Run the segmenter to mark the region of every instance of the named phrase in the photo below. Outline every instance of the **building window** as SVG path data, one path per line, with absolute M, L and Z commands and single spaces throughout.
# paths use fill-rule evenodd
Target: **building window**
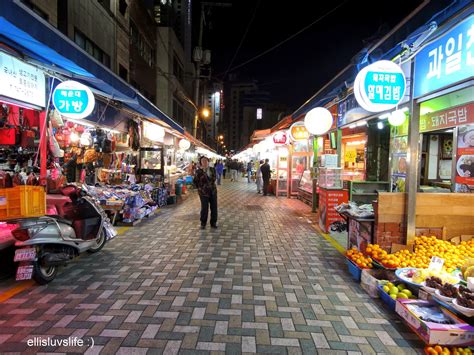
M 184 71 L 183 66 L 181 62 L 176 54 L 174 54 L 173 59 L 173 74 L 177 79 L 179 81 L 182 83 L 184 82 Z
M 128 6 L 128 5 L 126 1 L 127 0 L 119 0 L 119 11 L 124 17 Z
M 110 56 L 106 53 L 86 36 L 81 32 L 77 29 L 75 29 L 74 40 L 77 45 L 83 49 L 97 60 L 110 69 L 111 63 Z
M 32 0 L 23 0 L 24 3 L 38 15 L 41 17 L 45 20 L 49 22 L 49 17 L 47 13 L 42 10 L 37 6 L 30 1 Z
M 120 64 L 119 65 L 119 75 L 123 80 L 128 81 L 128 70 Z
M 141 34 L 136 25 L 133 21 L 130 21 L 130 39 L 133 46 L 138 50 L 139 54 L 151 68 L 154 68 L 154 64 L 155 52 L 150 44 L 149 45 L 144 36 Z

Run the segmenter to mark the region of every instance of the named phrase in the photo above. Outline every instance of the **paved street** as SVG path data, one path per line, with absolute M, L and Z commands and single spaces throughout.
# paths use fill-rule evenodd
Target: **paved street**
M 306 217 L 309 207 L 295 200 L 257 195 L 254 190 L 255 184 L 231 183 L 227 180 L 219 193 L 219 231 L 199 229 L 199 201 L 194 192 L 180 205 L 162 210 L 159 215 L 130 229 L 109 243 L 101 253 L 92 256 L 86 255 L 62 270 L 60 276 L 48 286 L 35 286 L 0 304 L 0 353 L 71 352 L 93 354 L 203 354 L 211 352 L 238 353 L 242 352 L 330 354 L 334 353 L 414 353 L 422 347 L 415 335 L 378 301 L 372 300 L 349 276 L 342 255 L 317 233 Z M 76 337 L 83 339 L 88 346 L 94 340 L 93 348 L 56 346 L 28 347 L 27 340 L 35 337 L 46 339 Z

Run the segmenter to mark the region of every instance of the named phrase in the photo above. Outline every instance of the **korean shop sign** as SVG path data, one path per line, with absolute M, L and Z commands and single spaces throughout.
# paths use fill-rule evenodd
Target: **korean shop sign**
M 474 102 L 454 107 L 444 110 L 430 113 L 420 116 L 420 132 L 425 132 L 458 126 L 469 124 L 474 124 Z
M 396 63 L 386 60 L 382 60 L 369 65 L 361 70 L 356 77 L 354 84 L 354 94 L 357 101 L 361 107 L 370 112 L 382 112 L 393 108 L 401 102 L 404 96 L 406 88 L 406 81 L 405 76 L 401 68 Z
M 414 96 L 419 97 L 437 90 L 452 84 L 474 76 L 474 16 L 470 16 L 420 51 L 415 58 Z
M 310 134 L 308 130 L 306 128 L 304 124 L 304 122 L 296 122 L 291 126 L 289 130 L 290 132 L 290 138 L 294 141 L 299 141 L 309 139 Z
M 279 131 L 275 133 L 274 133 L 272 138 L 275 145 L 286 145 L 288 142 L 288 135 L 286 131 Z
M 55 89 L 53 93 L 53 105 L 60 113 L 66 117 L 78 119 L 85 118 L 91 114 L 95 105 L 95 99 L 91 90 L 86 86 L 78 82 L 72 81 L 66 81 L 59 84 Z
M 22 102 L 41 107 L 45 107 L 46 100 L 45 77 L 43 72 L 35 67 L 27 64 L 5 53 L 0 52 L 0 96 L 14 99 Z

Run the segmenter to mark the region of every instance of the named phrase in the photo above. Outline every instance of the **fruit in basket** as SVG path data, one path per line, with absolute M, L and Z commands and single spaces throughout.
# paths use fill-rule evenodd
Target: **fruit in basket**
M 472 355 L 472 349 L 471 351 L 469 347 L 461 348 L 463 347 L 453 347 L 449 348 L 445 346 L 443 347 L 439 345 L 433 346 L 434 345 L 429 345 L 424 348 L 425 354 L 435 354 L 452 355 L 456 354 L 461 355 Z
M 431 276 L 426 279 L 425 283 L 427 287 L 433 288 L 437 289 L 442 287 L 443 282 L 442 281 L 439 277 L 433 276 Z
M 469 266 L 463 273 L 463 277 L 466 281 L 468 278 L 469 277 L 474 277 L 474 266 Z
M 371 258 L 364 255 L 364 254 L 357 250 L 358 249 L 354 247 L 352 248 L 346 252 L 346 256 L 355 263 L 358 267 L 363 268 L 371 268 L 373 267 Z
M 454 298 L 458 296 L 458 289 L 454 286 L 448 283 L 446 283 L 439 289 L 441 294 L 445 296 L 450 298 Z

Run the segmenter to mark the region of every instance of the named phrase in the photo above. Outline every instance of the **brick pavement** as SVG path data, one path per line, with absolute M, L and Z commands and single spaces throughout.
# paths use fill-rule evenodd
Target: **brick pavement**
M 82 257 L 62 270 L 58 278 L 48 286 L 36 286 L 0 304 L 0 354 L 21 352 L 27 354 L 41 352 L 103 354 L 149 354 L 266 353 L 279 354 L 314 353 L 329 354 L 415 353 L 421 349 L 421 343 L 402 323 L 377 300 L 370 299 L 348 274 L 342 256 L 312 228 L 307 217 L 308 207 L 298 201 L 257 195 L 252 184 L 226 182 L 219 190 L 219 230 L 199 230 L 199 202 L 194 192 L 183 204 L 165 209 L 156 217 L 129 230 L 109 243 L 100 254 Z M 84 339 L 87 345 L 93 339 L 95 347 L 27 347 L 27 340 L 36 336 L 42 339 L 76 337 Z

